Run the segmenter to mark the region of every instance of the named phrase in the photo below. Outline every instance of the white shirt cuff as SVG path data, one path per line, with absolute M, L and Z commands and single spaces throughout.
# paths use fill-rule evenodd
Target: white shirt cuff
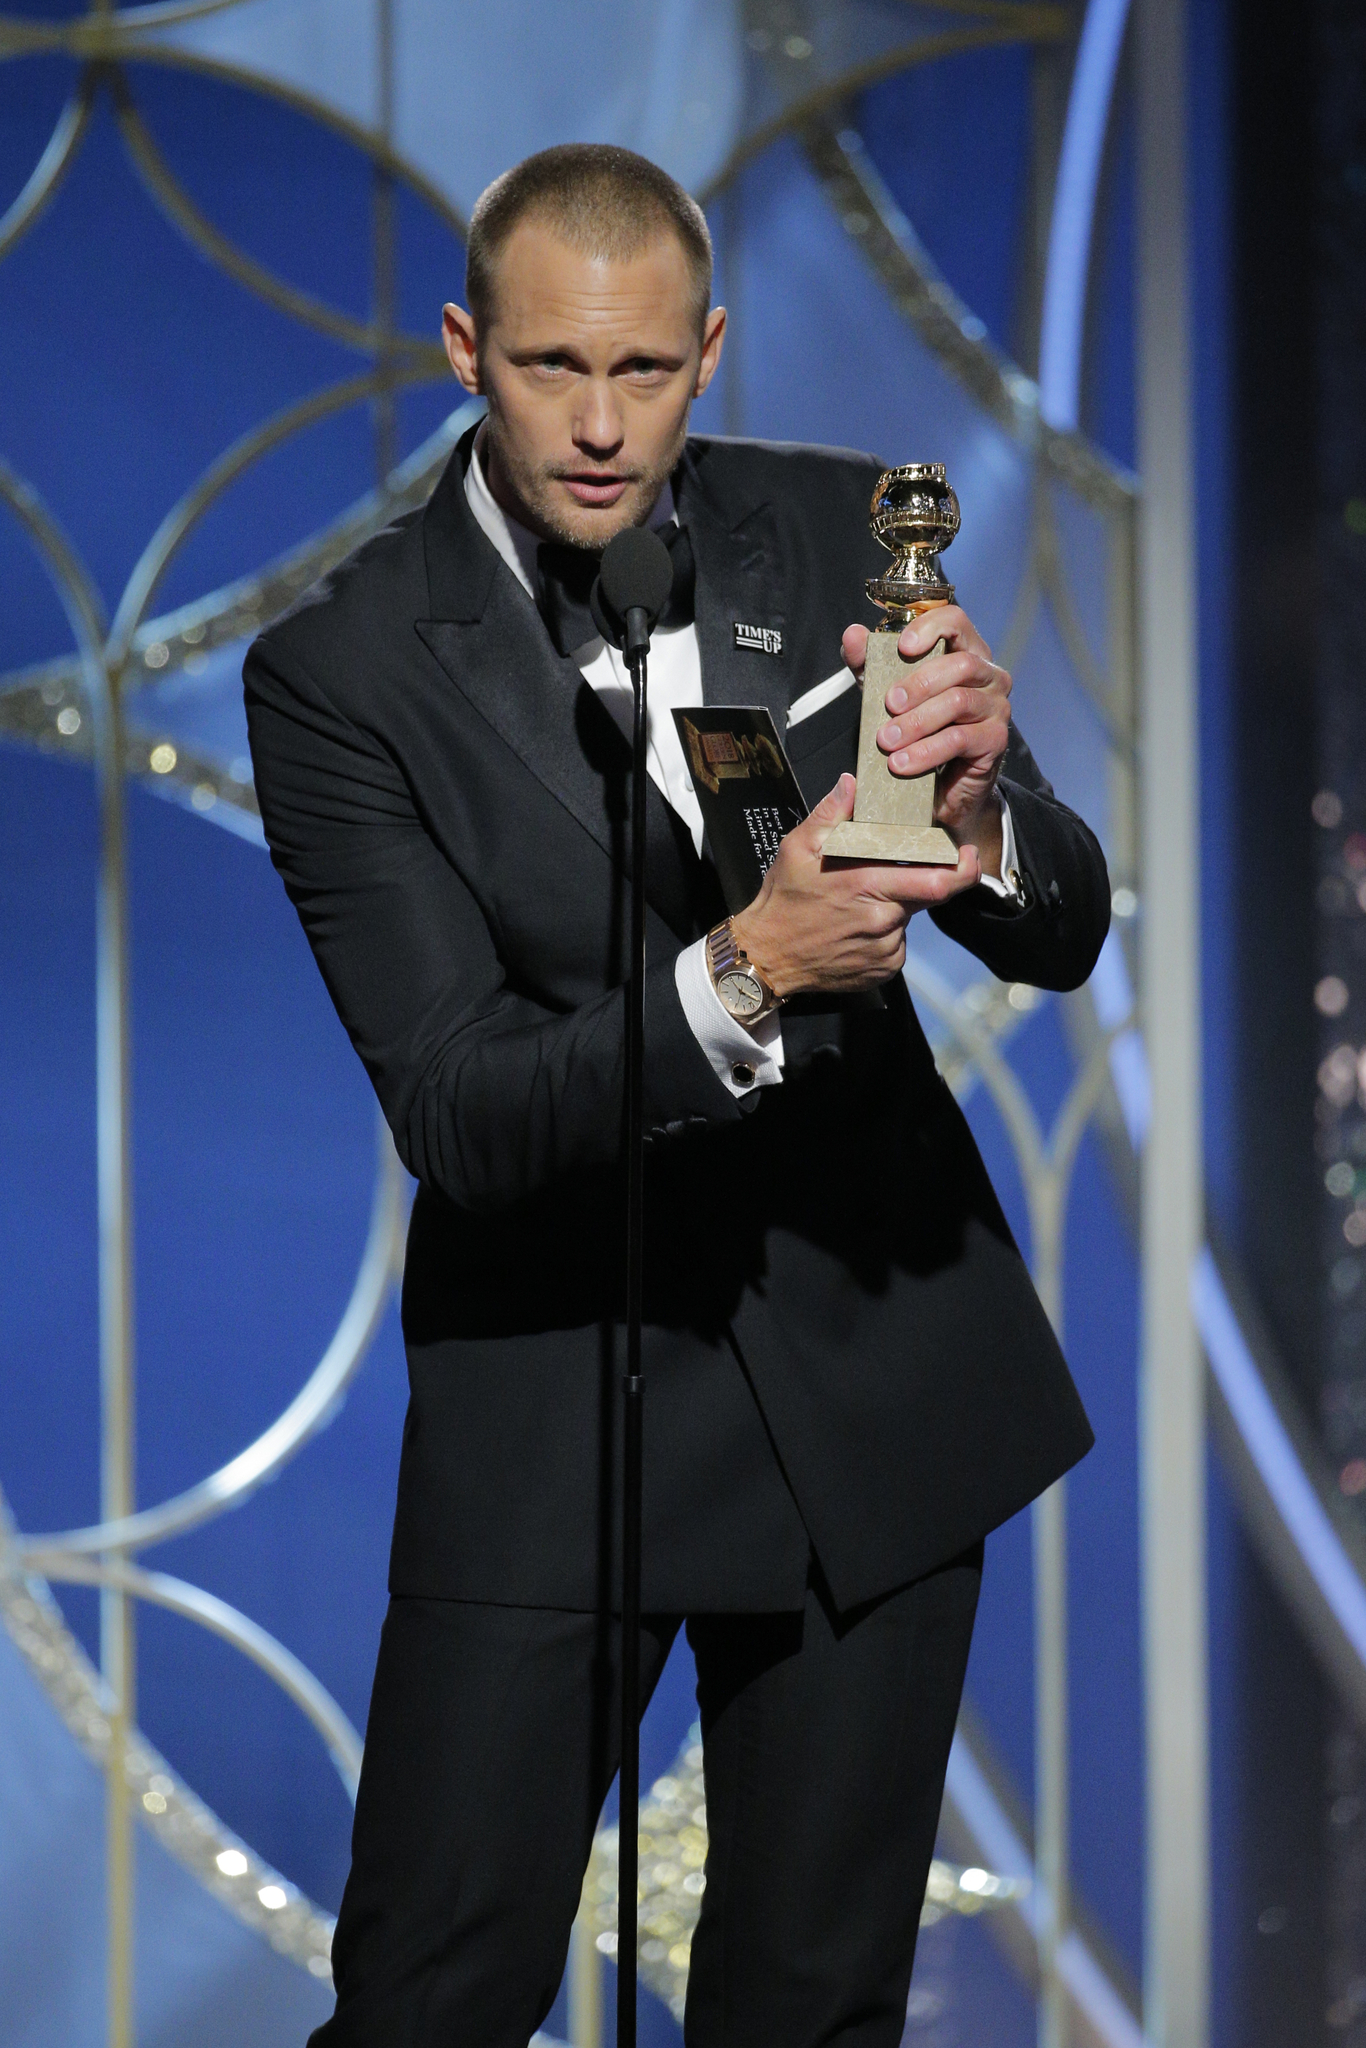
M 675 963 L 676 985 L 685 1019 L 723 1086 L 737 1099 L 753 1093 L 755 1088 L 782 1082 L 784 1060 L 780 1012 L 773 1012 L 751 1032 L 731 1017 L 714 989 L 707 965 L 704 938 L 680 952 Z M 737 1067 L 753 1076 L 736 1078 Z
M 1000 864 L 1001 876 L 982 874 L 981 884 L 1003 899 L 1020 900 L 1020 886 L 1013 886 L 1009 878 L 1014 874 L 1018 877 L 1018 856 L 1009 805 L 1002 798 L 1001 805 L 1002 846 Z

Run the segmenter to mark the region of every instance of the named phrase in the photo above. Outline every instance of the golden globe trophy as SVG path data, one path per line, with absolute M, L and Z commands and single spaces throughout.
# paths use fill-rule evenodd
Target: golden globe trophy
M 874 535 L 894 556 L 886 574 L 867 583 L 868 595 L 887 615 L 868 635 L 857 768 L 857 791 L 853 818 L 836 826 L 824 843 L 825 856 L 867 861 L 956 865 L 959 851 L 947 832 L 933 823 L 936 777 L 933 771 L 912 779 L 894 775 L 875 738 L 886 717 L 885 698 L 894 683 L 907 681 L 914 665 L 900 658 L 896 645 L 901 630 L 924 611 L 953 602 L 954 588 L 946 580 L 938 557 L 960 530 L 960 508 L 941 464 L 910 464 L 882 473 L 873 492 L 869 524 Z M 942 639 L 921 660 L 944 650 Z

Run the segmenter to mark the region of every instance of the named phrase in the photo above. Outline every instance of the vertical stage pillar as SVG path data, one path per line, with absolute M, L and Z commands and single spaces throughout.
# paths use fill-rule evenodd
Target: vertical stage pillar
M 1190 1277 L 1203 1230 L 1200 1055 L 1198 682 L 1186 159 L 1187 83 L 1185 0 L 1139 0 L 1136 17 L 1138 128 L 1137 427 L 1142 490 L 1139 521 L 1140 796 L 1143 1024 L 1152 1082 L 1151 1123 L 1143 1166 L 1140 1421 L 1143 1609 L 1147 1769 L 1147 1846 L 1144 1993 L 1145 2035 L 1152 2048 L 1207 2048 L 1209 2019 L 1209 1871 L 1204 1384 L 1202 1355 L 1190 1304 Z
M 119 675 L 109 672 L 93 694 L 100 815 L 100 861 L 97 914 L 97 1121 L 101 1374 L 101 1520 L 112 1522 L 133 1513 L 135 1501 L 134 1361 L 127 906 L 124 818 L 124 744 Z M 133 1965 L 136 1854 L 124 1759 L 136 1712 L 136 1652 L 131 1598 L 124 1592 L 108 1586 L 100 1594 L 101 1669 L 112 1695 L 106 1775 L 107 2048 L 132 2048 L 135 2035 Z M 124 1562 L 124 1552 L 103 1557 L 106 1564 Z

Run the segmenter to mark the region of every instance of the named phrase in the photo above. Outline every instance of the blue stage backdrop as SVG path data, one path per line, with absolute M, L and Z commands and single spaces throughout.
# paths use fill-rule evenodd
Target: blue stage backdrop
M 327 1346 L 365 1241 L 376 1148 L 374 1105 L 263 849 L 239 813 L 152 775 L 129 791 L 139 1500 L 158 1502 L 220 1465 L 277 1416 Z M 255 297 L 189 245 L 147 197 L 104 94 L 65 183 L 0 270 L 4 456 L 61 521 L 112 608 L 156 522 L 233 439 L 319 386 L 356 373 L 357 354 Z M 96 803 L 89 765 L 8 743 L 0 747 L 0 1164 L 4 1211 L 3 1484 L 20 1530 L 61 1530 L 97 1519 L 99 1423 L 94 1110 Z M 948 458 L 965 516 L 949 572 L 992 640 L 1007 634 L 1030 524 L 1028 459 L 932 356 L 887 294 L 796 137 L 780 134 L 711 204 L 733 344 L 697 427 L 850 444 L 899 460 Z M 1101 1139 L 1084 1139 L 1066 1228 L 1066 1346 L 1100 1441 L 1071 1484 L 1073 1846 L 1078 1897 L 1118 1981 L 1140 1973 L 1143 1809 L 1135 1441 L 1136 1267 L 1131 1219 Z M 339 1416 L 248 1505 L 150 1554 L 148 1563 L 217 1592 L 288 1645 L 362 1729 L 379 1626 L 405 1388 L 401 1341 L 392 1309 Z M 1031 51 L 1017 46 L 968 50 L 870 85 L 843 116 L 947 279 L 1003 353 L 1028 346 Z M 195 203 L 256 261 L 363 323 L 372 302 L 372 168 L 348 137 L 276 97 L 171 63 L 127 68 L 142 119 Z M 101 1785 L 12 1646 L 0 1636 L 0 2048 L 94 2048 L 103 2026 Z M 139 1611 L 139 1725 L 227 1825 L 324 1909 L 335 1913 L 347 1864 L 348 1799 L 316 1735 L 274 1685 L 216 1638 L 156 1609 Z M 141 1837 L 137 1971 L 140 2042 L 294 2041 L 329 2008 L 328 1989 L 232 1919 Z M 465 206 L 507 152 L 602 129 L 574 107 L 601 35 L 572 63 L 561 13 L 527 3 L 517 26 L 565 59 L 562 80 L 493 57 L 494 9 L 398 10 L 413 123 L 429 166 L 443 149 L 440 91 L 456 79 L 466 127 L 451 123 L 452 190 Z M 176 557 L 152 610 L 161 615 L 247 573 L 328 523 L 374 484 L 374 425 L 362 404 L 292 439 L 227 491 Z M 969 1700 L 1025 1810 L 1034 1793 L 1030 1525 L 1024 1517 L 991 1539 Z M 1118 463 L 1132 461 L 1132 149 L 1122 92 L 1101 200 L 1083 425 Z M 1031 2041 L 1034 2007 L 978 1923 L 951 1921 L 925 1942 L 908 2037 L 934 2044 Z M 714 73 L 692 143 L 664 83 L 609 130 L 623 140 L 695 149 L 697 187 L 726 159 L 727 71 L 761 48 L 730 7 L 603 8 L 604 35 L 649 17 L 670 49 L 703 23 L 690 63 Z M 1016 650 L 1018 720 L 1062 794 L 1110 830 L 1103 744 L 1047 613 Z M 227 765 L 245 754 L 235 648 L 150 681 L 133 719 Z M 432 336 L 443 300 L 462 292 L 463 249 L 438 210 L 401 182 L 394 190 L 399 326 Z M 65 55 L 0 64 L 0 204 L 30 176 L 78 75 Z M 0 518 L 0 669 L 9 674 L 70 649 L 61 607 L 17 524 Z M 1076 1070 L 1063 1007 L 1021 997 L 1008 1052 L 1046 1130 Z M 646 1726 L 644 1783 L 667 1766 L 694 1713 L 683 1652 L 672 1661 Z M 1015 1155 L 985 1088 L 968 1110 L 1021 1242 L 1030 1236 Z M 459 394 L 435 381 L 396 399 L 397 453 L 407 456 L 450 414 Z M 346 51 L 313 24 L 289 61 L 347 102 Z M 95 1595 L 63 1587 L 60 1607 L 92 1657 L 98 1657 Z M 913 934 L 926 963 L 960 989 L 976 970 L 933 934 Z M 1085 629 L 1103 643 L 1095 577 L 1076 594 Z M 658 2004 L 646 2040 L 680 2038 Z M 421 99 L 423 37 L 433 84 Z

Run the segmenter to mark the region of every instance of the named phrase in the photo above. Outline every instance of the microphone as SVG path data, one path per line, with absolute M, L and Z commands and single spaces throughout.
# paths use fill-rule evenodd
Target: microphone
M 646 650 L 652 631 L 668 600 L 673 585 L 673 566 L 669 551 L 657 534 L 646 528 L 630 527 L 617 534 L 603 550 L 598 574 L 590 593 L 590 610 L 603 638 L 625 652 L 629 664 Z

